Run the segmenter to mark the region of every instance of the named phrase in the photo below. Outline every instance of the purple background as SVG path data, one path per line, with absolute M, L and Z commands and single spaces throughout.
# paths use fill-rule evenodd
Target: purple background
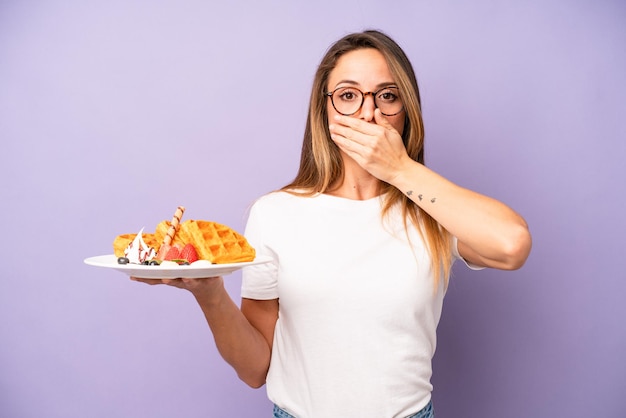
M 427 164 L 454 181 L 507 202 L 526 217 L 533 233 L 534 249 L 525 267 L 517 272 L 472 272 L 457 265 L 444 308 L 434 366 L 435 401 L 438 417 L 626 417 L 626 353 L 624 246 L 626 107 L 626 7 L 622 1 L 392 1 L 229 2 L 116 0 L 103 2 L 59 1 L 0 1 L 0 166 L 3 270 L 0 291 L 0 417 L 268 417 L 271 409 L 264 390 L 248 389 L 219 357 L 202 315 L 189 293 L 132 283 L 119 273 L 83 265 L 83 258 L 110 252 L 115 235 L 153 227 L 182 204 L 188 208 L 186 218 L 212 219 L 243 230 L 248 205 L 258 196 L 288 182 L 295 174 L 313 71 L 329 44 L 347 32 L 375 26 L 389 33 L 404 47 L 414 64 L 421 87 L 427 127 Z M 239 300 L 240 274 L 227 277 L 229 293 Z

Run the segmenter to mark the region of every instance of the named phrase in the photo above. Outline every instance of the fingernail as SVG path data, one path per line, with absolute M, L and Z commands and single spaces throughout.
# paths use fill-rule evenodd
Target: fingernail
M 335 120 L 339 121 L 341 118 L 341 116 L 339 115 L 335 115 L 334 118 Z
M 330 131 L 334 130 L 335 126 L 336 125 L 331 124 L 330 126 L 329 124 L 329 129 Z

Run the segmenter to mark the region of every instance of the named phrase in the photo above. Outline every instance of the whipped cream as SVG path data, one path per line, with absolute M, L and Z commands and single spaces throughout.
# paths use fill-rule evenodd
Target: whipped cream
M 142 228 L 137 235 L 134 240 L 130 243 L 124 251 L 125 258 L 128 258 L 129 262 L 135 264 L 141 264 L 145 262 L 153 259 L 156 255 L 156 251 L 145 243 L 143 239 L 142 234 L 144 228 Z

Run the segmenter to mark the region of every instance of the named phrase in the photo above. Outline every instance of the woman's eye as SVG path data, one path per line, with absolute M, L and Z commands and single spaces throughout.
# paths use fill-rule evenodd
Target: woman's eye
M 339 93 L 339 98 L 344 101 L 353 101 L 357 99 L 357 95 L 356 92 L 348 90 L 344 90 L 346 91 L 342 91 L 340 95 Z
M 378 94 L 378 99 L 379 99 L 385 102 L 392 102 L 398 99 L 397 95 L 394 91 L 390 90 L 386 90 L 381 92 Z

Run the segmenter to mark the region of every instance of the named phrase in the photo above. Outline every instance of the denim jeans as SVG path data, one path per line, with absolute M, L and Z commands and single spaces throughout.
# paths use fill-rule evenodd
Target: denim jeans
M 406 418 L 434 418 L 434 409 L 431 400 L 422 410 Z M 297 418 L 290 414 L 280 408 L 276 405 L 274 405 L 273 414 L 273 418 Z

